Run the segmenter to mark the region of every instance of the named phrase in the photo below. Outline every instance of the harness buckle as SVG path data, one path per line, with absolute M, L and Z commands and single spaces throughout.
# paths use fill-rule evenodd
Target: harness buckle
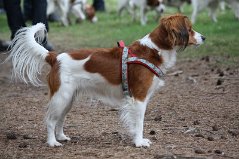
M 118 47 L 123 48 L 125 47 L 125 44 L 123 40 L 121 40 L 117 42 Z

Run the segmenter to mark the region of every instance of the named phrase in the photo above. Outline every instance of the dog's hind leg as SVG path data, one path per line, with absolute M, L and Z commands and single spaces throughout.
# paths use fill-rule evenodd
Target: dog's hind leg
M 61 21 L 64 26 L 68 26 L 69 24 L 68 18 L 69 8 L 70 7 L 68 3 L 66 2 L 68 1 L 62 1 L 62 3 L 58 3 L 61 14 Z
M 121 16 L 124 9 L 127 8 L 129 1 L 130 0 L 119 0 L 118 3 L 118 15 Z
M 213 22 L 217 22 L 217 9 L 219 5 L 219 1 L 215 0 L 216 1 L 211 1 L 213 2 L 209 3 L 209 15 L 213 21 Z
M 211 18 L 213 22 L 217 22 L 217 17 L 216 10 L 218 9 L 214 8 L 210 8 L 209 11 L 209 15 Z
M 235 17 L 239 20 L 239 1 L 237 0 L 232 0 L 228 1 L 228 2 L 230 6 L 234 12 Z
M 191 18 L 192 24 L 195 24 L 197 15 L 199 11 L 198 12 L 198 8 L 196 4 L 197 2 L 192 1 L 193 12 L 192 13 Z M 194 3 L 195 3 L 195 4 L 194 5 Z
M 62 86 L 52 97 L 49 103 L 48 112 L 47 110 L 46 120 L 48 136 L 47 142 L 49 145 L 50 146 L 62 146 L 62 144 L 56 141 L 56 137 L 57 135 L 57 139 L 60 140 L 70 140 L 70 138 L 66 137 L 63 132 L 63 124 L 65 116 L 69 111 L 71 109 L 74 96 L 74 90 L 70 89 L 73 87 L 69 86 L 65 87 Z M 57 126 L 56 132 L 56 136 L 55 135 L 55 129 Z
M 136 101 L 133 99 L 131 99 L 129 98 L 123 108 L 121 112 L 121 119 L 125 125 L 129 130 L 130 134 L 133 138 L 133 141 L 136 147 L 149 147 L 151 143 L 151 142 L 149 139 L 143 138 L 143 134 L 144 118 L 145 113 L 147 104 L 147 102 Z
M 64 122 L 66 114 L 69 112 L 72 107 L 73 100 L 72 99 L 70 103 L 69 101 L 69 104 L 64 108 L 66 109 L 62 111 L 64 112 L 60 115 L 62 115 L 59 119 L 56 125 L 56 139 L 60 141 L 68 141 L 71 139 L 65 135 L 63 129 Z
M 135 22 L 136 20 L 136 6 L 134 4 L 130 4 L 130 6 L 129 13 L 130 13 L 132 17 L 132 21 Z
M 55 5 L 53 0 L 47 0 L 47 16 L 48 16 L 53 13 L 54 13 L 55 9 Z
M 143 5 L 142 7 L 141 5 L 140 10 L 141 24 L 142 26 L 146 25 L 147 21 L 146 13 L 146 9 Z

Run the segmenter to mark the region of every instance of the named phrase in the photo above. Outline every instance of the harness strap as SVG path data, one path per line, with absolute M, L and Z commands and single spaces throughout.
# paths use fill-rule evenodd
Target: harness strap
M 125 47 L 124 46 L 123 51 L 121 65 L 121 73 L 122 83 L 123 95 L 126 96 L 130 96 L 131 98 L 131 94 L 129 90 L 128 79 L 128 63 L 127 65 L 128 60 L 127 62 L 128 56 L 128 49 L 129 48 Z
M 126 46 L 125 45 L 124 41 L 120 40 L 122 41 L 117 42 L 118 47 L 122 48 Z
M 144 59 L 139 58 L 134 54 L 126 47 L 125 46 L 124 41 L 120 40 L 122 41 L 117 42 L 118 46 L 118 47 L 123 48 L 121 63 L 121 73 L 122 85 L 123 95 L 126 96 L 132 96 L 130 90 L 129 91 L 128 74 L 128 65 L 131 64 L 139 64 L 144 66 L 154 73 L 158 78 L 162 78 L 164 75 L 164 74 L 161 69 L 148 61 Z
M 127 63 L 130 64 L 140 64 L 146 67 L 152 71 L 157 77 L 163 77 L 164 75 L 164 74 L 161 69 L 156 66 L 148 61 L 144 59 L 142 59 L 135 57 L 130 57 L 129 59 L 128 57 Z

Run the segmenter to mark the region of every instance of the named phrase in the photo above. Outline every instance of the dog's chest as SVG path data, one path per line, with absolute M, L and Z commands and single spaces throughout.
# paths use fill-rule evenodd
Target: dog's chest
M 160 88 L 164 86 L 165 83 L 163 79 L 159 78 L 156 76 L 154 76 L 152 84 L 148 92 L 147 96 L 147 100 L 149 100 L 149 99 L 155 92 L 160 90 Z

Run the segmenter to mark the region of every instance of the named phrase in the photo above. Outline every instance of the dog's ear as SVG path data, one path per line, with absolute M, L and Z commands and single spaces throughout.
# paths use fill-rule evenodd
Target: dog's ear
M 179 46 L 181 50 L 182 49 L 185 49 L 188 44 L 189 37 L 188 28 L 190 25 L 190 23 L 187 17 L 179 14 L 179 15 L 172 16 L 163 18 L 160 20 L 160 23 L 161 29 L 165 30 L 165 31 L 167 34 L 166 39 L 172 48 L 175 46 Z
M 160 3 L 159 0 L 147 0 L 147 5 L 153 7 L 159 6 Z

